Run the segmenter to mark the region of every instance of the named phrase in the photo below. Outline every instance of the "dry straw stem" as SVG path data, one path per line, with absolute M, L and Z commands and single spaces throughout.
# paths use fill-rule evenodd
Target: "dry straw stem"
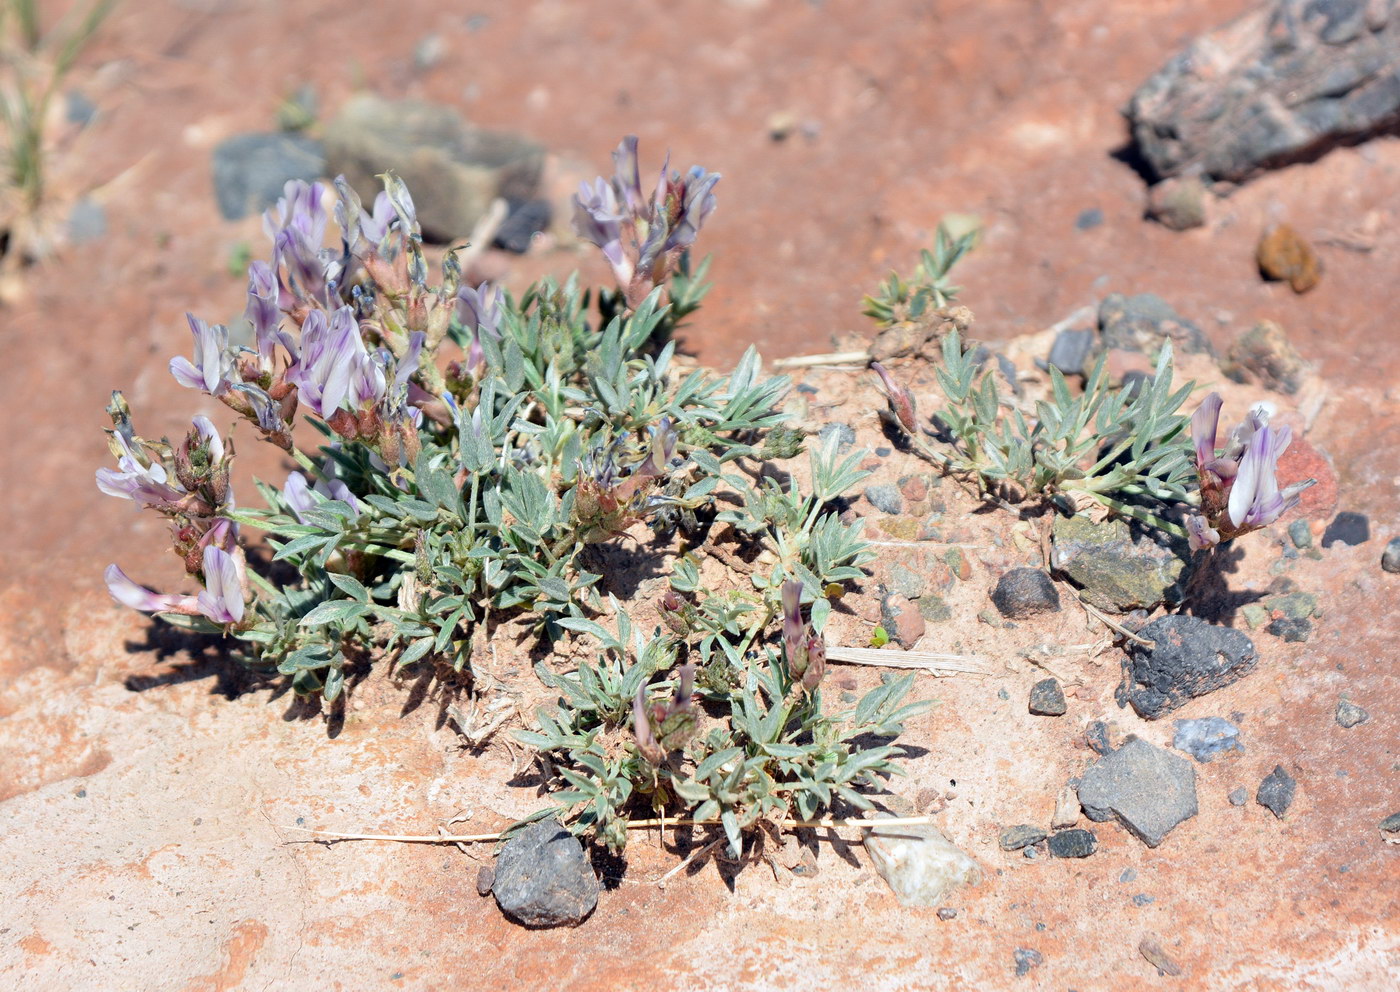
M 827 660 L 854 664 L 926 671 L 937 677 L 945 677 L 962 674 L 977 675 L 990 675 L 986 657 L 975 655 L 963 655 L 913 651 L 904 651 L 851 647 L 829 646 L 826 652 Z
M 776 369 L 800 368 L 831 365 L 858 365 L 862 367 L 871 360 L 869 353 L 863 350 L 798 356 L 774 360 L 771 365 Z
M 1080 599 L 1080 606 L 1092 616 L 1120 635 L 1134 642 L 1147 647 L 1156 647 L 1155 642 L 1142 638 L 1110 618 L 1087 602 Z
M 494 842 L 504 838 L 504 832 L 469 835 L 399 835 L 335 832 L 288 825 L 281 829 L 302 831 L 323 837 L 344 840 L 367 840 L 408 843 L 444 844 Z M 927 816 L 859 820 L 826 818 L 815 820 L 800 820 L 788 819 L 777 821 L 776 826 L 786 829 L 801 828 L 829 829 L 852 828 L 866 829 L 931 824 L 934 818 Z M 677 819 L 669 817 L 628 821 L 627 830 L 636 830 L 683 826 L 718 826 L 722 824 L 718 818 L 705 820 Z

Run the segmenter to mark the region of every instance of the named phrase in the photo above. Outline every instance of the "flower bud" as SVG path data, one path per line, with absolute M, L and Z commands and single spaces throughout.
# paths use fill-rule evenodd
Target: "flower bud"
M 826 668 L 826 648 L 824 640 L 820 635 L 813 633 L 808 639 L 806 647 L 808 664 L 801 680 L 803 688 L 810 693 L 815 690 L 824 677 Z
M 879 362 L 872 361 L 870 367 L 879 377 L 882 389 L 887 399 L 891 413 L 906 431 L 914 433 L 916 429 L 915 402 L 912 393 L 889 373 Z

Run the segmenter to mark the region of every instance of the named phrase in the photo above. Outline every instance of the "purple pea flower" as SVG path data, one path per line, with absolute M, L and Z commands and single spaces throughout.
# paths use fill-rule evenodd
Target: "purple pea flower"
M 1197 514 L 1191 514 L 1186 518 L 1185 522 L 1190 550 L 1195 551 L 1214 546 L 1220 542 L 1220 535 L 1218 531 L 1210 527 L 1205 517 Z
M 124 452 L 118 457 L 118 469 L 101 468 L 96 471 L 96 482 L 100 491 L 115 497 L 132 500 L 142 505 L 164 511 L 177 512 L 188 493 L 177 481 L 171 480 L 163 464 L 144 455 L 123 433 L 117 432 L 111 435 Z
M 244 318 L 253 326 L 260 368 L 265 372 L 273 372 L 276 344 L 282 344 L 294 362 L 298 355 L 295 342 L 291 335 L 280 328 L 281 310 L 279 305 L 280 291 L 276 271 L 276 258 L 272 264 L 260 260 L 252 262 L 249 267 L 248 300 Z
M 1286 510 L 1297 503 L 1301 489 L 1292 486 L 1285 494 L 1280 492 L 1276 476 L 1278 460 L 1291 442 L 1291 429 L 1285 426 L 1276 432 L 1267 426 L 1261 426 L 1249 439 L 1229 494 L 1228 509 L 1230 520 L 1237 528 L 1255 529 L 1272 523 Z
M 211 543 L 203 548 L 202 561 L 205 589 L 197 595 L 159 594 L 135 582 L 115 564 L 109 565 L 104 574 L 110 594 L 123 605 L 145 612 L 168 612 L 186 615 L 202 615 L 216 623 L 235 624 L 242 621 L 245 610 L 245 596 L 239 563 L 234 555 Z
M 579 193 L 574 196 L 573 226 L 577 235 L 599 247 L 612 267 L 618 284 L 625 287 L 630 284 L 635 266 L 625 255 L 622 239 L 624 215 L 620 213 L 617 194 L 604 178 L 598 176 L 591 187 L 587 182 L 581 183 Z
M 302 327 L 301 352 L 299 359 L 286 373 L 285 381 L 297 387 L 300 400 L 319 416 L 326 420 L 335 413 L 350 394 L 353 377 L 363 372 L 362 363 L 369 360 L 353 310 L 347 305 L 338 308 L 327 321 L 324 311 L 315 308 L 309 312 Z
M 809 642 L 807 626 L 802 619 L 800 601 L 803 588 L 802 582 L 795 580 L 784 581 L 781 592 L 783 615 L 782 635 L 789 669 L 795 676 L 801 676 L 807 669 L 809 657 Z
M 290 288 L 280 299 L 281 308 L 290 312 L 299 302 L 330 303 L 329 287 L 340 275 L 340 262 L 324 248 L 325 234 L 329 218 L 321 203 L 327 188 L 320 182 L 308 184 L 300 180 L 290 180 L 275 208 L 264 215 L 264 230 L 273 242 L 275 255 L 285 267 Z
M 214 396 L 221 396 L 232 384 L 231 374 L 234 369 L 234 358 L 228 347 L 228 329 L 223 325 L 210 325 L 191 314 L 186 313 L 194 341 L 194 361 L 178 356 L 170 360 L 169 367 L 172 374 L 181 385 L 202 391 Z

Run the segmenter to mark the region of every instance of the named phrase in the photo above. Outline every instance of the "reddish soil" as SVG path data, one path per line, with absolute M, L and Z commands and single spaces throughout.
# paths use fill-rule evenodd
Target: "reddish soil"
M 1384 989 L 1400 970 L 1400 847 L 1384 845 L 1375 824 L 1398 809 L 1400 687 L 1394 665 L 1400 578 L 1379 571 L 1379 553 L 1400 522 L 1400 399 L 1392 287 L 1399 260 L 1400 144 L 1387 138 L 1263 177 L 1213 205 L 1209 226 L 1179 235 L 1142 219 L 1143 181 L 1114 154 L 1126 137 L 1118 111 L 1136 85 L 1193 35 L 1249 7 L 1243 0 L 803 3 L 751 0 L 687 4 L 524 2 L 455 7 L 412 0 L 390 5 L 127 0 L 72 77 L 102 113 L 60 164 L 60 194 L 93 189 L 108 211 L 108 234 L 26 274 L 23 294 L 0 311 L 3 490 L 11 536 L 0 558 L 0 855 L 10 867 L 0 882 L 0 974 L 29 988 L 583 988 L 1144 988 L 1159 979 L 1137 947 L 1150 934 L 1185 971 L 1174 986 L 1199 989 Z M 916 805 L 948 792 L 940 826 L 985 867 L 985 883 L 952 897 L 956 920 L 898 906 L 859 848 L 820 843 L 816 878 L 710 864 L 656 887 L 678 856 L 640 839 L 591 920 L 575 931 L 525 932 L 474 893 L 482 849 L 302 844 L 288 824 L 427 832 L 465 808 L 474 818 L 453 828 L 490 830 L 535 808 L 502 745 L 472 753 L 408 688 L 372 682 L 335 732 L 266 688 L 248 692 L 212 648 L 195 656 L 107 598 L 100 572 L 110 560 L 157 586 L 176 577 L 161 523 L 95 491 L 108 391 L 125 389 L 143 434 L 177 434 L 195 410 L 165 372 L 169 356 L 187 351 L 186 309 L 215 320 L 242 309 L 242 284 L 226 267 L 236 245 L 264 246 L 259 220 L 220 221 L 210 188 L 209 151 L 224 136 L 267 127 L 282 97 L 308 81 L 332 111 L 357 87 L 454 103 L 475 123 L 523 132 L 558 153 L 567 173 L 601 168 L 622 133 L 640 134 L 644 161 L 701 162 L 724 173 L 719 210 L 702 235 L 717 287 L 685 341 L 703 362 L 722 367 L 753 341 L 770 357 L 819 351 L 867 330 L 858 302 L 891 267 L 908 267 L 945 213 L 976 213 L 986 235 L 956 275 L 988 341 L 1039 330 L 1111 292 L 1158 292 L 1223 347 L 1262 317 L 1278 321 L 1326 382 L 1329 396 L 1308 439 L 1335 466 L 1336 508 L 1370 514 L 1372 540 L 1300 561 L 1290 574 L 1325 606 L 1311 641 L 1288 645 L 1258 631 L 1259 671 L 1180 715 L 1244 715 L 1245 755 L 1197 767 L 1201 812 L 1151 851 L 1112 824 L 1096 825 L 1101 851 L 1085 861 L 1028 861 L 995 848 L 1005 825 L 1047 821 L 1060 786 L 1089 762 L 1081 727 L 1102 716 L 1161 745 L 1171 731 L 1113 706 L 1117 655 L 1068 658 L 1071 714 L 1053 721 L 1026 715 L 1025 692 L 1041 672 L 1019 656 L 1041 639 L 1077 644 L 1099 636 L 1079 616 L 997 635 L 971 621 L 1000 569 L 1036 554 L 1012 542 L 975 558 L 954 635 L 930 626 L 930 650 L 974 650 L 996 658 L 995 678 L 922 682 L 918 695 L 941 703 L 911 727 L 909 741 L 925 749 L 894 790 Z M 1283 218 L 1321 249 L 1323 280 L 1306 296 L 1258 279 L 1253 249 L 1265 224 Z M 1299 779 L 1299 798 L 1285 820 L 1224 801 L 1235 786 L 1253 787 L 1277 763 Z M 545 272 L 605 275 L 591 254 L 558 249 L 510 261 L 513 286 Z M 876 444 L 869 388 L 820 379 L 827 400 Z M 1279 553 L 1279 529 L 1254 537 L 1231 587 L 1261 590 Z M 285 468 L 241 433 L 241 469 L 272 479 Z M 1331 716 L 1343 691 L 1372 715 L 1347 732 Z M 431 32 L 445 53 L 429 70 L 414 68 L 413 47 Z M 1045 964 L 1016 979 L 1015 949 L 1037 949 Z M 785 112 L 800 124 L 784 142 L 770 138 L 769 119 Z M 986 520 L 969 517 L 967 543 L 991 543 Z M 1094 208 L 1103 222 L 1082 231 L 1075 221 Z M 1313 501 L 1315 531 L 1335 507 Z

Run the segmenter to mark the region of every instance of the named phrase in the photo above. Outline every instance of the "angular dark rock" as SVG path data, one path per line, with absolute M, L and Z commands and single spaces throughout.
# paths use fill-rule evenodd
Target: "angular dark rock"
M 1059 595 L 1050 576 L 1038 569 L 1023 567 L 1009 570 L 1001 577 L 991 595 L 992 602 L 1003 616 L 1012 619 L 1022 619 L 1046 612 L 1057 612 L 1061 609 Z
M 1137 89 L 1126 111 L 1137 148 L 1148 170 L 1157 178 L 1193 174 L 1207 180 L 1241 181 L 1262 170 L 1318 157 L 1329 149 L 1392 129 L 1400 109 L 1400 20 L 1393 0 L 1274 0 L 1195 40 Z
M 383 186 L 377 176 L 389 169 L 397 173 L 411 191 L 426 240 L 442 243 L 468 236 L 495 198 L 524 203 L 537 199 L 544 162 L 542 147 L 512 133 L 485 130 L 466 123 L 452 107 L 416 100 L 388 100 L 368 93 L 351 98 L 325 129 L 326 154 L 331 174 L 342 174 L 368 206 Z
M 1052 565 L 1054 569 L 1083 590 L 1088 601 L 1101 609 L 1116 612 L 1127 612 L 1137 608 L 1152 609 L 1161 604 L 1181 602 L 1185 580 L 1189 575 L 1191 557 L 1186 542 L 1165 536 L 1155 536 L 1144 530 L 1135 536 L 1127 523 L 1119 518 L 1097 523 L 1084 516 L 1077 515 L 1070 517 L 1057 517 L 1053 525 Z
M 1383 833 L 1392 834 L 1400 833 L 1400 811 L 1390 815 L 1380 822 L 1379 828 Z
M 212 158 L 212 172 L 215 196 L 221 214 L 225 220 L 235 220 L 261 212 L 275 205 L 289 180 L 314 181 L 326 173 L 326 162 L 321 143 L 304 135 L 279 132 L 242 134 L 228 138 L 215 147 Z
M 1038 843 L 1046 838 L 1046 831 L 1034 826 L 1024 824 L 1010 827 L 1003 831 L 999 838 L 999 844 L 1002 850 L 1009 851 L 1015 851 Z
M 1213 348 L 1202 330 L 1179 314 L 1163 299 L 1153 294 L 1141 294 L 1130 296 L 1111 294 L 1101 302 L 1098 315 L 1103 347 L 1150 353 L 1155 353 L 1164 341 L 1170 340 L 1178 351 L 1213 354 Z
M 528 825 L 508 840 L 497 859 L 491 890 L 503 912 L 512 919 L 528 926 L 549 927 L 579 923 L 591 913 L 597 903 L 599 884 L 579 841 L 557 821 L 550 819 Z
M 1097 847 L 1097 838 L 1093 832 L 1085 829 L 1070 829 L 1057 832 L 1050 836 L 1048 846 L 1052 856 L 1058 858 L 1083 858 L 1092 855 Z
M 1030 692 L 1028 708 L 1031 715 L 1060 716 L 1066 712 L 1067 707 L 1064 694 L 1057 680 L 1052 677 L 1036 682 Z
M 1079 800 L 1086 814 L 1093 820 L 1102 821 L 1115 818 L 1127 829 L 1150 847 L 1156 847 L 1175 826 L 1196 815 L 1198 811 L 1194 769 L 1191 762 L 1132 736 L 1122 747 L 1100 759 L 1085 772 L 1078 788 Z
M 1051 348 L 1047 363 L 1067 375 L 1084 375 L 1089 370 L 1096 340 L 1096 333 L 1091 327 L 1081 329 L 1068 329 L 1060 331 Z
M 1306 642 L 1310 637 L 1313 627 L 1312 622 L 1306 618 L 1282 617 L 1272 621 L 1265 627 L 1266 632 L 1287 642 Z
M 1329 548 L 1335 544 L 1339 543 L 1355 547 L 1370 540 L 1369 518 L 1365 514 L 1351 511 L 1338 512 L 1325 531 L 1321 543 L 1324 548 Z
M 1256 801 L 1270 810 L 1277 818 L 1282 819 L 1293 802 L 1296 790 L 1296 780 L 1280 765 L 1276 765 L 1272 772 L 1261 782 L 1256 794 Z
M 1147 719 L 1157 719 L 1191 699 L 1232 684 L 1253 669 L 1257 656 L 1253 643 L 1243 632 L 1213 625 L 1195 617 L 1182 615 L 1167 615 L 1151 622 L 1137 632 L 1140 638 L 1153 642 L 1151 647 L 1129 641 L 1123 663 L 1125 681 L 1120 689 L 1120 699 L 1130 703 L 1139 715 Z
M 1100 755 L 1108 754 L 1111 749 L 1108 725 L 1102 720 L 1091 722 L 1085 730 L 1085 739 L 1090 748 Z

